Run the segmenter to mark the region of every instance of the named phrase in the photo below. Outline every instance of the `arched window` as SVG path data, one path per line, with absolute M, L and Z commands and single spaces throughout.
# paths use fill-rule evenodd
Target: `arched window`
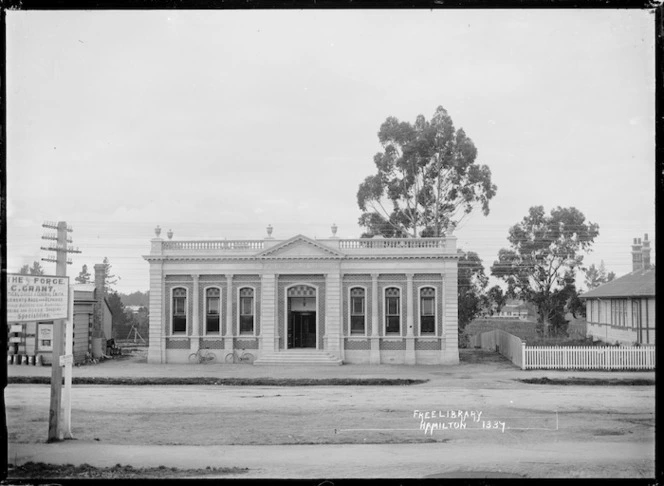
M 220 330 L 220 288 L 208 288 L 206 291 L 206 333 L 218 333 Z
M 185 288 L 174 288 L 172 295 L 173 296 L 172 303 L 172 334 L 185 334 L 187 329 L 187 315 L 186 311 L 187 303 L 186 301 L 187 297 L 187 292 Z
M 350 288 L 350 334 L 365 334 L 366 311 L 365 298 L 365 292 L 364 288 L 358 287 Z
M 386 334 L 396 334 L 400 333 L 400 290 L 397 288 L 391 287 L 385 289 L 385 330 Z
M 248 287 L 239 289 L 240 309 L 240 334 L 253 334 L 254 330 L 254 289 Z
M 435 323 L 436 319 L 435 310 L 435 289 L 431 287 L 425 287 L 420 289 L 420 334 L 435 334 Z

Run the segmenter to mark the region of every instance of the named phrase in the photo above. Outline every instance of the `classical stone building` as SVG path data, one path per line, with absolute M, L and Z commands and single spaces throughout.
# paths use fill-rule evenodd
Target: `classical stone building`
M 222 362 L 223 356 L 233 350 L 246 350 L 255 355 L 257 365 L 287 363 L 458 364 L 457 281 L 457 240 L 451 233 L 445 238 L 395 239 L 372 238 L 342 239 L 335 236 L 336 229 L 333 225 L 333 236 L 325 239 L 313 239 L 300 235 L 284 240 L 271 238 L 272 228 L 268 226 L 268 237 L 260 240 L 176 240 L 160 238 L 160 228 L 151 242 L 151 253 L 143 257 L 150 263 L 150 327 L 148 363 L 186 362 L 189 354 L 202 347 L 210 348 Z

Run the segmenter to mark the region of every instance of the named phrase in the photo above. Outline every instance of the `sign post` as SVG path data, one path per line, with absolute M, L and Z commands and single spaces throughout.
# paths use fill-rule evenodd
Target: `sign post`
M 51 406 L 49 414 L 49 441 L 59 440 L 59 435 L 57 430 L 60 410 L 62 371 L 58 361 L 62 353 L 63 338 L 62 333 L 63 319 L 74 319 L 70 312 L 70 300 L 74 296 L 70 294 L 69 279 L 65 276 L 27 275 L 7 274 L 7 322 L 25 322 L 49 320 L 53 320 L 52 333 L 52 357 Z M 42 337 L 48 337 L 50 325 L 38 325 L 38 336 L 41 344 Z M 44 349 L 40 345 L 36 349 Z
M 65 337 L 65 352 L 64 361 L 64 375 L 65 381 L 63 395 L 63 420 L 62 427 L 64 439 L 74 439 L 71 430 L 71 396 L 72 376 L 73 354 L 73 345 L 74 291 L 71 285 L 69 291 L 69 315 L 66 322 Z

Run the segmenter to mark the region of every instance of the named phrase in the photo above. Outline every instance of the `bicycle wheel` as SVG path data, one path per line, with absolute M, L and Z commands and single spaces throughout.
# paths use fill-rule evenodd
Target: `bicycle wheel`
M 255 358 L 253 354 L 246 352 L 241 356 L 240 360 L 248 363 L 249 364 L 253 364 Z
M 205 357 L 206 362 L 213 362 L 216 360 L 216 356 L 215 353 L 211 352 L 208 352 Z
M 200 363 L 200 361 L 198 353 L 193 353 L 189 355 L 188 359 L 190 363 Z
M 234 363 L 234 353 L 228 353 L 225 357 L 225 362 L 228 363 Z

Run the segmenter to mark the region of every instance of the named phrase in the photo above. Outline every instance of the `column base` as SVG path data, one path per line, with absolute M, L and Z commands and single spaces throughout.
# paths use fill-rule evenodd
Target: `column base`
M 370 364 L 376 365 L 381 363 L 380 354 L 380 342 L 379 338 L 372 338 L 370 341 L 371 345 L 370 354 Z
M 460 361 L 459 356 L 458 346 L 446 347 L 444 341 L 441 344 L 440 364 L 449 365 L 458 365 Z
M 405 365 L 415 365 L 416 363 L 415 345 L 415 341 L 413 337 L 407 337 L 405 342 L 406 346 L 405 353 Z
M 200 346 L 200 336 L 196 336 L 192 335 L 191 337 L 190 335 L 190 352 L 195 353 L 199 350 Z
M 147 360 L 148 364 L 162 364 L 162 355 L 161 351 L 162 350 L 157 347 L 153 346 L 149 346 Z
M 229 336 L 230 337 L 224 337 L 224 354 L 227 354 L 233 352 L 234 348 L 234 338 Z

